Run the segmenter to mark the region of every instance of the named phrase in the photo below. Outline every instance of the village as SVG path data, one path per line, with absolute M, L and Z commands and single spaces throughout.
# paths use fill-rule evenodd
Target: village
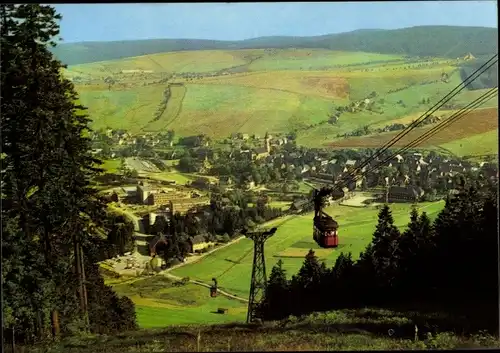
M 127 216 L 134 224 L 136 254 L 129 253 L 121 264 L 114 262 L 114 266 L 122 266 L 124 271 L 137 271 L 137 261 L 131 259 L 141 254 L 142 268 L 146 270 L 168 242 L 168 225 L 175 213 L 187 220 L 181 233 L 181 249 L 177 261 L 167 264 L 162 255 L 157 265 L 162 268 L 172 267 L 174 263 L 188 261 L 238 238 L 238 226 L 222 220 L 218 232 L 214 232 L 210 224 L 214 218 L 234 217 L 241 208 L 255 213 L 265 207 L 274 211 L 266 217 L 253 217 L 250 222 L 254 226 L 277 217 L 311 211 L 311 189 L 342 181 L 345 194 L 344 203 L 351 206 L 362 207 L 378 202 L 399 202 L 414 203 L 444 199 L 460 187 L 461 177 L 491 179 L 499 175 L 493 163 L 469 161 L 431 151 L 407 151 L 388 159 L 385 154 L 367 163 L 363 163 L 371 154 L 371 150 L 328 150 L 310 149 L 296 145 L 293 134 L 267 134 L 263 137 L 236 132 L 222 141 L 213 141 L 202 135 L 179 139 L 174 143 L 174 133 L 131 135 L 123 131 L 109 130 L 105 134 L 110 146 L 108 155 L 102 155 L 104 149 L 94 149 L 95 153 L 107 158 L 124 160 L 127 169 L 136 172 L 121 185 L 106 189 L 104 193 L 112 209 Z M 189 181 L 177 184 L 176 175 L 190 175 Z M 226 236 L 215 236 L 221 233 Z

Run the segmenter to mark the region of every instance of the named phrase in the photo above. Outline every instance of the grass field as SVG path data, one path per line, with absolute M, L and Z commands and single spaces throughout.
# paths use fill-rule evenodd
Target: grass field
M 88 107 L 88 114 L 93 118 L 92 125 L 92 129 L 97 129 L 109 127 L 121 128 L 134 133 L 138 133 L 142 130 L 143 126 L 153 119 L 154 114 L 163 98 L 163 91 L 164 87 L 146 86 L 148 87 L 138 87 L 127 90 L 99 90 L 97 91 L 86 89 L 79 90 L 80 99 L 83 105 Z
M 469 113 L 459 120 L 448 126 L 425 141 L 419 144 L 419 147 L 426 148 L 437 146 L 442 146 L 455 141 L 453 146 L 462 145 L 472 138 L 480 142 L 475 148 L 475 154 L 486 154 L 490 151 L 498 149 L 496 143 L 494 147 L 491 143 L 495 141 L 494 140 L 492 131 L 496 132 L 498 128 L 498 108 L 487 108 L 483 109 L 478 109 Z M 391 140 L 399 132 L 390 132 L 376 135 L 370 135 L 337 140 L 329 144 L 332 148 L 372 148 L 377 147 Z M 397 147 L 401 147 L 414 140 L 422 134 L 434 127 L 429 125 L 429 127 L 417 128 L 413 130 L 406 135 L 393 146 Z M 487 140 L 481 141 L 479 135 L 490 133 Z
M 171 95 L 169 99 L 165 110 L 158 120 L 149 122 L 143 129 L 145 131 L 163 131 L 167 129 L 169 125 L 173 123 L 179 116 L 182 109 L 183 101 L 186 94 L 186 87 L 183 85 L 170 85 Z
M 421 91 L 426 90 L 425 85 L 420 85 L 421 82 L 439 80 L 443 72 L 451 73 L 452 67 L 445 68 L 432 68 L 425 70 L 410 69 L 392 68 L 394 69 L 387 68 L 384 70 L 364 72 L 360 71 L 341 74 L 348 80 L 350 88 L 350 98 L 357 100 L 365 98 L 373 91 L 377 92 L 379 96 L 387 94 L 392 90 L 411 86 L 410 89 L 416 90 L 420 94 Z M 439 84 L 447 89 L 446 93 L 455 87 L 451 81 L 447 84 Z M 453 76 L 458 78 L 458 75 Z
M 141 328 L 163 327 L 171 325 L 202 323 L 218 323 L 244 321 L 246 317 L 246 303 L 220 296 L 213 298 L 209 296 L 209 289 L 193 284 L 175 286 L 171 280 L 161 275 L 130 281 L 116 281 L 109 283 L 119 295 L 126 295 L 135 303 L 138 323 Z M 217 308 L 225 308 L 229 311 L 225 314 L 217 314 Z
M 349 89 L 347 81 L 338 75 L 338 73 L 329 71 L 268 71 L 264 72 L 256 72 L 240 74 L 229 76 L 200 79 L 198 83 L 218 85 L 229 85 L 249 87 L 265 89 L 270 89 L 287 92 L 332 99 L 347 98 Z
M 237 243 L 209 255 L 199 262 L 181 267 L 172 271 L 174 275 L 200 280 L 209 283 L 214 276 L 218 279 L 220 287 L 230 293 L 244 297 L 248 296 L 251 272 L 252 254 L 253 246 L 251 240 L 243 239 Z M 309 249 L 320 249 L 312 239 L 312 213 L 301 216 L 289 218 L 286 222 L 280 225 L 276 234 L 266 242 L 265 254 L 268 271 L 281 258 L 284 262 L 284 267 L 287 271 L 289 276 L 297 272 L 304 260 L 304 256 Z M 323 250 L 318 251 L 318 257 L 326 262 L 328 266 L 332 266 L 340 252 L 352 252 L 355 259 L 371 239 L 377 219 L 378 210 L 374 207 L 358 208 L 343 206 L 333 206 L 326 210 L 339 222 L 341 228 L 339 230 L 341 246 L 337 249 Z M 392 209 L 396 224 L 402 228 L 408 223 L 411 204 L 393 204 Z M 419 209 L 426 212 L 432 217 L 439 213 L 445 202 L 419 204 Z M 283 221 L 276 221 L 278 225 Z
M 231 51 L 212 50 L 206 50 L 202 51 L 183 51 L 153 54 L 110 61 L 106 61 L 80 65 L 74 65 L 69 67 L 69 71 L 85 74 L 100 75 L 118 74 L 123 70 L 141 70 L 157 72 L 181 73 L 184 72 L 209 72 L 240 65 L 247 63 L 244 59 L 232 54 Z
M 251 132 L 263 135 L 266 131 L 281 132 L 287 132 L 295 127 L 299 127 L 305 124 L 311 124 L 326 119 L 331 104 L 327 99 L 310 97 L 284 91 L 252 88 L 241 86 L 189 84 L 187 88 L 187 92 L 184 101 L 181 114 L 169 127 L 180 134 L 204 133 L 210 136 L 217 136 L 224 137 L 236 132 Z
M 498 130 L 491 130 L 491 131 L 456 140 L 446 143 L 440 145 L 440 147 L 448 150 L 458 156 L 477 156 L 498 154 Z
M 378 61 L 382 62 L 387 61 L 401 60 L 402 56 L 357 52 L 343 52 L 324 50 L 291 49 L 276 51 L 275 55 L 266 56 L 261 59 L 254 62 L 249 66 L 249 71 L 265 71 L 288 70 L 312 70 L 336 67 L 341 65 L 366 64 L 374 61 Z

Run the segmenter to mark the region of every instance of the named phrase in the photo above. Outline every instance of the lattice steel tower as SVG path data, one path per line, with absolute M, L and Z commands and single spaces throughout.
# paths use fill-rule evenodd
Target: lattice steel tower
M 268 231 L 248 233 L 244 235 L 254 241 L 254 253 L 252 273 L 249 299 L 247 317 L 247 323 L 253 322 L 257 317 L 257 308 L 262 301 L 265 289 L 267 285 L 267 279 L 265 266 L 264 247 L 265 241 L 276 232 L 277 228 L 273 228 Z

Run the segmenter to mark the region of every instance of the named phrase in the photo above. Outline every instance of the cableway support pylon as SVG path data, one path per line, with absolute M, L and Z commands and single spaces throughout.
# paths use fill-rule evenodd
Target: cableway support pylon
M 267 285 L 267 279 L 265 263 L 264 246 L 266 240 L 276 232 L 277 228 L 270 229 L 272 230 L 260 232 L 246 233 L 245 236 L 253 240 L 254 244 L 254 253 L 252 270 L 250 290 L 247 317 L 247 323 L 255 322 L 258 317 L 258 309 L 264 297 L 265 290 Z

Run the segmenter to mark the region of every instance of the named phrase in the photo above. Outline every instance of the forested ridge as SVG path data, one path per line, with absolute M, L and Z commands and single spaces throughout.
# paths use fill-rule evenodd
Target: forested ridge
M 471 52 L 474 56 L 491 55 L 497 51 L 498 32 L 496 28 L 447 26 L 419 26 L 408 28 L 389 30 L 365 30 L 311 37 L 263 37 L 239 41 L 228 41 L 185 39 L 163 39 L 99 42 L 63 43 L 52 49 L 53 53 L 65 64 L 72 65 L 111 60 L 157 53 L 179 51 L 204 50 L 228 50 L 270 48 L 280 49 L 295 48 L 327 49 L 339 51 L 356 51 L 413 56 L 428 56 L 454 58 L 462 57 Z

